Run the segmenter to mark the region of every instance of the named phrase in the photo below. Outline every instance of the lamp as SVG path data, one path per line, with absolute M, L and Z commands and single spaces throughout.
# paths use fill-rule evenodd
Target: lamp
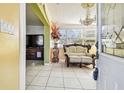
M 96 4 L 92 3 L 82 3 L 81 6 L 83 8 L 91 8 Z
M 93 7 L 94 5 L 94 3 L 83 3 L 82 2 L 81 7 L 86 9 L 87 10 L 86 13 L 86 18 L 84 20 L 80 19 L 81 24 L 87 25 L 87 26 L 92 24 L 95 19 L 94 18 L 90 18 L 90 14 L 89 9 Z

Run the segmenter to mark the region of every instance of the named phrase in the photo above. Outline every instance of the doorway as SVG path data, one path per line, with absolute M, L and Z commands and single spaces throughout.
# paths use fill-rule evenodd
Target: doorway
M 37 76 L 39 71 L 41 70 L 41 66 L 43 66 L 44 62 L 44 25 L 42 23 L 33 11 L 30 4 L 26 4 L 26 90 L 29 85 L 30 87 L 30 83 L 31 84 L 33 79 Z
M 38 62 L 30 61 L 29 64 L 30 62 L 29 66 L 31 67 L 28 67 L 26 71 L 30 71 L 29 72 L 26 77 L 26 79 L 28 75 L 29 76 L 26 82 L 27 82 L 26 87 L 26 89 L 87 89 L 87 88 L 81 87 L 81 84 L 82 84 L 82 86 L 85 84 L 89 87 L 88 88 L 90 87 L 88 86 L 89 85 L 91 84 L 89 81 L 89 84 L 87 85 L 87 84 L 87 82 L 82 82 L 82 83 L 80 82 L 85 78 L 83 74 L 82 75 L 82 76 L 80 75 L 82 72 L 79 72 L 84 70 L 77 67 L 75 69 L 74 71 L 74 66 L 72 66 L 68 68 L 65 65 L 65 63 L 60 64 L 56 64 L 56 62 L 54 65 L 44 66 L 40 63 L 40 66 L 34 64 Z M 74 82 L 78 85 L 76 86 L 72 86 Z M 32 44 L 28 44 L 27 43 L 27 48 L 30 45 L 32 46 Z M 35 59 L 34 56 L 30 56 L 32 57 L 28 57 L 34 59 Z M 74 79 L 68 79 L 71 75 L 71 78 L 76 78 Z M 90 76 L 91 79 L 92 77 L 90 72 L 90 75 L 87 76 Z M 84 71 L 88 72 L 90 71 L 86 70 Z M 29 28 L 27 29 L 30 29 L 30 26 L 28 26 Z M 36 47 L 37 45 L 35 44 L 34 46 Z M 27 37 L 27 39 L 29 38 L 31 37 Z M 34 24 L 33 28 L 35 26 Z M 39 51 L 38 54 L 40 54 Z M 86 74 L 85 73 L 85 72 L 82 73 Z M 75 74 L 76 72 L 77 74 L 77 75 Z M 61 71 L 61 76 L 60 74 Z M 60 85 L 59 87 L 57 86 Z M 47 57 L 49 57 L 48 55 Z M 39 62 L 41 62 L 40 60 Z M 42 73 L 41 71 L 42 69 Z M 83 76 L 84 78 L 82 78 Z M 62 87 L 61 85 L 62 83 Z M 66 83 L 66 87 L 65 85 Z M 28 34 L 29 36 L 29 33 Z M 77 73 L 78 72 L 80 73 Z M 33 77 L 30 77 L 31 76 Z

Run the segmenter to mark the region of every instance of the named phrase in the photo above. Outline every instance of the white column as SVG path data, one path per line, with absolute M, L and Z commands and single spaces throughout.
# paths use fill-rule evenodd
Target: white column
M 97 5 L 97 34 L 98 48 L 98 52 L 100 55 L 102 48 L 102 41 L 101 37 L 102 31 L 102 5 L 103 4 L 99 3 Z
M 99 89 L 101 80 L 100 79 L 100 75 L 101 77 L 100 72 L 101 71 L 100 64 L 101 66 L 99 59 L 99 58 L 102 48 L 101 49 L 102 43 L 101 35 L 102 33 L 102 11 L 103 13 L 102 8 L 102 4 L 98 3 L 97 6 L 97 35 L 98 47 L 98 51 L 97 49 L 98 54 L 98 58 L 96 66 L 97 67 L 99 71 L 98 72 L 98 79 L 96 83 L 96 89 Z
M 23 3 L 21 4 L 20 5 L 20 28 L 19 33 L 20 31 L 19 36 L 20 34 L 20 40 L 19 38 L 20 42 L 19 40 L 20 44 L 20 54 L 19 59 L 20 57 L 19 71 L 19 89 L 24 90 L 25 90 L 25 75 L 26 69 L 25 71 L 26 65 L 25 51 L 26 49 L 26 5 L 27 4 Z

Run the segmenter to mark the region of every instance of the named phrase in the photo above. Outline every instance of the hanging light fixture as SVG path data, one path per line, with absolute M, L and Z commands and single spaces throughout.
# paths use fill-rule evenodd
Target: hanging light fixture
M 86 9 L 86 18 L 84 20 L 80 19 L 81 24 L 87 25 L 87 26 L 92 24 L 95 19 L 90 17 L 90 13 L 89 9 L 93 7 L 95 4 L 93 3 L 83 3 L 82 2 L 81 7 Z
M 83 8 L 91 8 L 96 4 L 92 3 L 82 3 L 81 6 Z

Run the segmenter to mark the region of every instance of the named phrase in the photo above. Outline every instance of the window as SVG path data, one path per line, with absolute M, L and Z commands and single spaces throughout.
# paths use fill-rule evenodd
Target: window
M 123 22 L 124 19 L 122 10 L 124 10 L 124 5 L 122 4 L 104 4 L 103 6 L 104 14 L 103 12 L 104 18 L 104 23 L 103 23 L 104 25 L 102 27 L 102 52 L 110 54 L 115 56 L 124 57 L 124 23 L 123 25 L 124 20 Z M 110 9 L 105 11 L 104 9 L 107 7 L 110 7 Z
M 96 28 L 94 29 L 88 29 L 87 31 L 87 28 L 83 28 L 81 29 L 59 29 L 59 31 L 61 35 L 59 43 L 59 46 L 62 46 L 66 44 L 74 44 L 74 43 L 79 44 L 88 45 L 86 44 L 94 45 L 96 40 L 96 37 L 95 32 L 96 32 Z
M 66 41 L 67 44 L 71 43 L 75 43 L 82 44 L 81 37 L 81 30 L 79 29 L 68 29 L 67 32 L 67 43 Z

